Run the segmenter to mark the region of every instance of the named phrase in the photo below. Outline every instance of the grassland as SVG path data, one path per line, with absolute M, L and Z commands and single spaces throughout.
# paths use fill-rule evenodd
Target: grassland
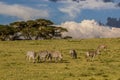
M 120 80 L 120 40 L 119 38 L 109 39 L 111 38 L 107 39 L 92 39 L 72 40 L 48 40 L 28 41 L 0 41 L 0 80 Z M 35 63 L 34 63 L 26 61 L 25 56 L 25 55 L 28 50 L 40 51 L 41 50 L 58 50 L 62 52 L 63 56 L 63 62 L 53 63 L 55 62 Z M 96 56 L 94 60 L 95 61 L 86 61 L 85 54 L 85 52 L 89 50 L 96 49 L 96 47 L 100 44 L 105 44 L 108 46 L 107 50 L 101 52 L 101 55 Z M 72 59 L 69 54 L 69 50 L 71 49 L 75 49 L 77 51 L 78 55 L 78 59 Z

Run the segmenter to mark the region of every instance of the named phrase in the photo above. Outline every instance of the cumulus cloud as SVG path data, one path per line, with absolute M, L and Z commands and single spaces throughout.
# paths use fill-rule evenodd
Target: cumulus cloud
M 69 31 L 67 32 L 62 33 L 62 35 L 63 37 L 68 36 L 70 36 L 74 38 L 111 38 L 120 37 L 120 28 L 110 27 L 106 26 L 102 26 L 98 24 L 95 20 L 84 20 L 80 23 L 72 22 L 73 21 L 69 22 L 66 22 L 61 24 L 60 26 L 67 29 Z
M 68 0 L 70 1 L 66 0 L 68 1 L 62 1 L 60 2 L 64 4 L 59 8 L 60 11 L 64 13 L 69 14 L 70 17 L 74 18 L 78 15 L 77 14 L 81 12 L 81 10 L 86 9 L 98 10 L 109 9 L 116 9 L 119 7 L 116 7 L 116 3 L 115 3 L 110 0 L 77 0 L 80 2 L 76 3 L 75 0 L 73 3 L 73 0 Z
M 49 17 L 48 11 L 46 10 L 42 10 L 31 8 L 26 6 L 18 5 L 19 4 L 10 5 L 0 2 L 0 14 L 5 15 L 12 16 L 25 20 L 31 19 L 35 18 L 40 17 L 44 18 Z

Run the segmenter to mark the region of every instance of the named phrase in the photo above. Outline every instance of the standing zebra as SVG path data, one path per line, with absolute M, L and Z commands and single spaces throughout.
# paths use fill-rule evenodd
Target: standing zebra
M 92 58 L 92 61 L 96 55 L 100 54 L 100 51 L 107 48 L 107 46 L 105 45 L 99 45 L 96 50 L 91 51 L 87 51 L 86 54 L 87 59 L 88 58 Z
M 100 51 L 104 49 L 107 49 L 107 45 L 102 44 L 98 46 L 98 47 Z M 99 54 L 100 54 L 100 53 L 99 52 Z
M 48 57 L 48 58 L 52 61 L 53 58 L 56 63 L 59 59 L 61 61 L 63 59 L 63 55 L 58 51 L 50 51 Z
M 72 48 L 69 52 L 71 56 L 73 59 L 77 59 L 77 54 L 75 50 L 73 49 Z
M 37 55 L 38 59 L 38 62 L 42 61 L 46 61 L 47 57 L 48 58 L 49 53 L 46 49 L 45 51 L 42 51 L 38 52 L 38 57 Z
M 36 54 L 34 51 L 28 51 L 26 55 L 26 60 L 27 58 L 30 62 L 32 58 L 33 62 L 35 62 L 36 58 L 37 55 Z

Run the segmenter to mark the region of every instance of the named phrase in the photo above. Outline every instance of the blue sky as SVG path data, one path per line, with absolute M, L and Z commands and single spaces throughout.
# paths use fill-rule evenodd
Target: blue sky
M 56 24 L 60 24 L 64 22 L 69 21 L 81 22 L 82 20 L 89 19 L 93 19 L 97 21 L 102 21 L 100 22 L 106 23 L 107 16 L 108 17 L 120 18 L 120 6 L 117 5 L 120 4 L 120 0 L 56 0 L 56 2 L 49 0 L 0 0 L 0 24 L 8 24 L 15 21 L 24 20 L 34 19 L 41 18 L 49 19 L 55 23 Z

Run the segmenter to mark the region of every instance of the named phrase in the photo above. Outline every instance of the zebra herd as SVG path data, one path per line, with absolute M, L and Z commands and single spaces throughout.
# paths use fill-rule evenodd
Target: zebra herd
M 45 50 L 43 51 L 36 52 L 34 51 L 28 51 L 26 55 L 27 58 L 25 58 L 29 61 L 33 60 L 31 61 L 33 62 L 45 62 L 47 60 L 51 61 L 54 60 L 56 62 L 61 61 L 63 58 L 63 56 L 60 51 L 49 51 Z M 92 61 L 95 56 L 100 54 L 101 50 L 105 49 L 108 47 L 105 45 L 99 45 L 96 50 L 88 51 L 85 53 L 85 55 L 87 59 L 87 60 L 92 59 Z M 77 59 L 77 53 L 75 49 L 71 49 L 69 52 L 70 56 L 74 59 Z
M 36 52 L 32 51 L 28 51 L 26 55 L 27 59 L 27 60 L 31 61 L 32 59 L 32 62 L 37 62 L 35 61 L 40 62 L 44 61 L 45 63 L 46 59 L 47 59 L 51 61 L 54 59 L 54 60 L 56 63 L 59 59 L 61 61 L 63 57 L 63 55 L 58 51 L 49 51 L 45 50 L 45 51 Z

